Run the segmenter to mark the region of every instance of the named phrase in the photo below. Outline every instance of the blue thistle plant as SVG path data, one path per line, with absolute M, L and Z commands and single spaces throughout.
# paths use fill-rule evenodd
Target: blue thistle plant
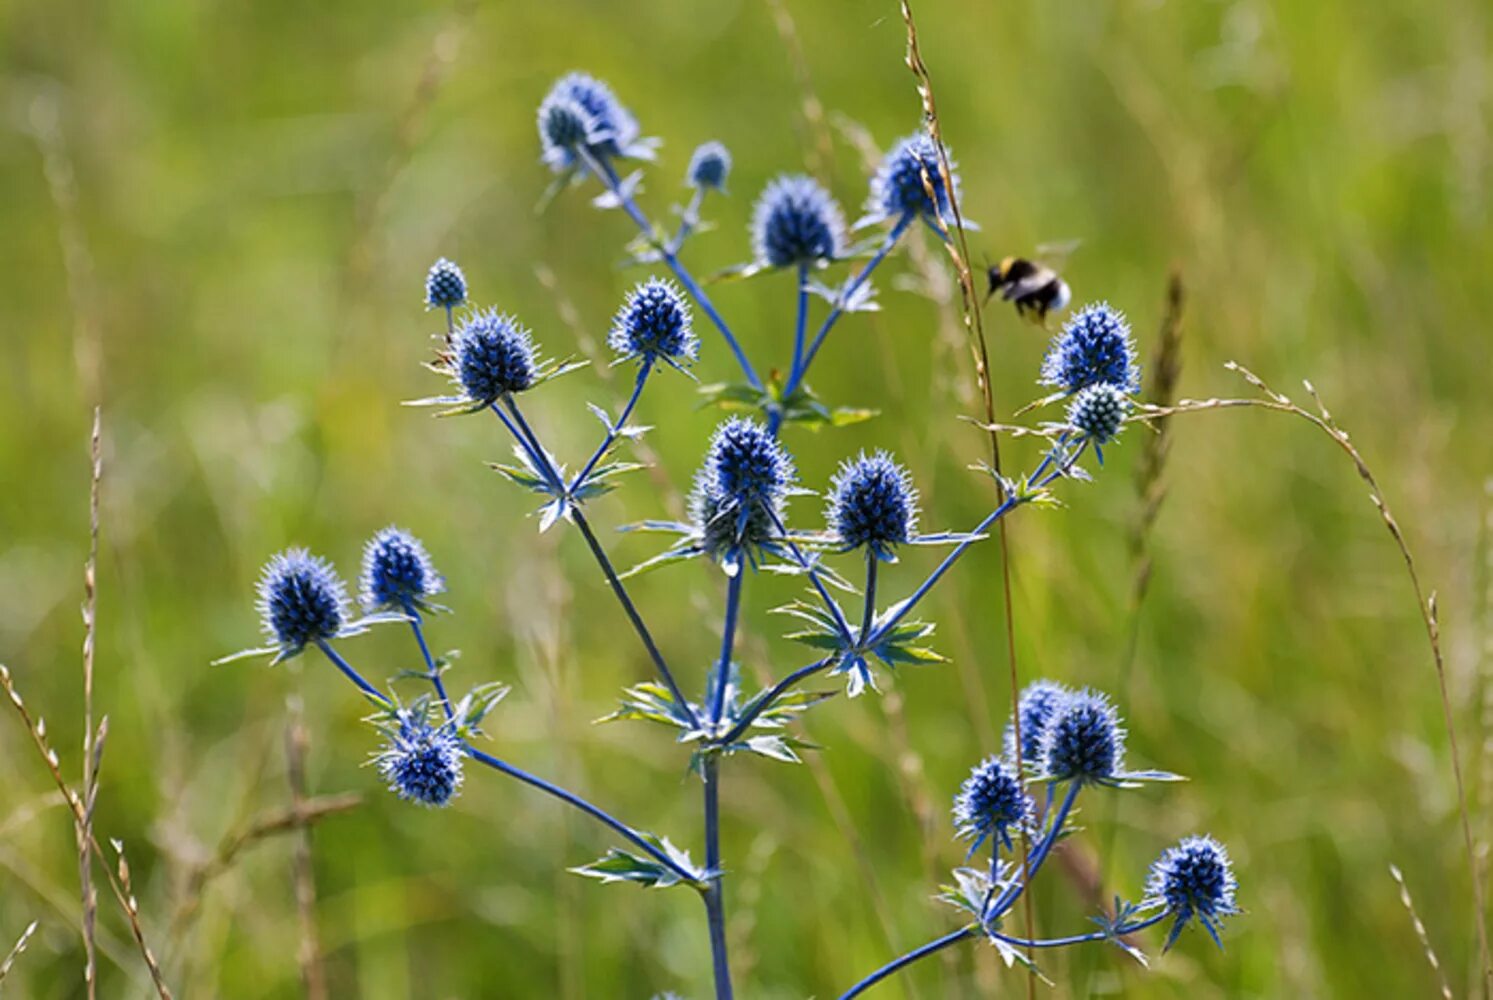
M 729 419 L 718 426 L 710 444 L 705 465 L 710 490 L 729 506 L 743 508 L 759 505 L 775 510 L 796 483 L 796 473 L 791 459 L 773 434 L 757 422 L 740 417 Z
M 467 283 L 461 268 L 455 263 L 443 257 L 437 260 L 428 271 L 425 283 L 425 301 L 428 308 L 441 308 L 449 310 L 463 304 L 467 298 Z
M 1098 461 L 1103 462 L 1103 446 L 1114 440 L 1120 432 L 1131 406 L 1131 400 L 1119 387 L 1106 383 L 1087 386 L 1075 396 L 1068 409 L 1067 422 L 1080 441 L 1092 442 Z
M 459 794 L 463 779 L 464 746 L 451 721 L 433 727 L 421 713 L 406 710 L 399 712 L 397 724 L 386 729 L 386 746 L 373 757 L 373 762 L 394 793 L 404 800 L 430 807 L 445 807 Z
M 532 387 L 538 376 L 535 349 L 530 333 L 511 316 L 499 314 L 493 309 L 472 314 L 458 330 L 454 340 L 454 374 L 466 397 L 475 402 L 490 403 L 507 394 L 520 392 Z
M 1009 831 L 1026 823 L 1031 818 L 1033 803 L 1024 792 L 1014 770 L 998 757 L 992 756 L 975 766 L 963 783 L 954 801 L 953 814 L 957 837 L 974 839 L 966 858 L 973 856 L 992 835 L 1009 850 L 1013 847 Z
M 1053 681 L 1043 679 L 1032 682 L 1022 691 L 1018 701 L 1021 736 L 1021 760 L 1027 766 L 1040 766 L 1043 739 L 1052 718 L 1063 701 L 1071 692 L 1066 686 Z M 1015 726 L 1008 721 L 1004 734 L 1003 743 L 1008 760 L 1015 760 Z
M 278 647 L 276 662 L 296 656 L 309 644 L 338 637 L 348 622 L 348 600 L 345 586 L 330 563 L 301 548 L 291 548 L 272 557 L 262 572 L 258 587 L 258 605 L 265 633 Z
M 602 164 L 617 158 L 653 159 L 654 140 L 641 138 L 638 123 L 629 110 L 622 105 L 605 83 L 581 72 L 573 72 L 558 79 L 540 105 L 537 114 L 543 161 L 558 174 L 585 173 L 590 169 L 583 152 Z
M 1091 385 L 1109 384 L 1126 393 L 1139 392 L 1140 372 L 1128 322 L 1122 313 L 1103 301 L 1086 306 L 1067 320 L 1062 330 L 1051 342 L 1041 368 L 1040 383 L 1057 388 L 1064 393 L 1075 393 Z
M 911 542 L 917 534 L 917 494 L 908 471 L 884 451 L 869 455 L 863 453 L 855 459 L 842 464 L 832 482 L 826 514 L 830 530 L 842 552 L 867 547 L 881 561 L 895 561 L 895 546 Z
M 708 190 L 723 191 L 731 169 L 732 161 L 729 151 L 723 144 L 717 141 L 708 141 L 697 147 L 693 152 L 686 174 L 686 182 L 688 186 L 697 190 Z
M 625 360 L 639 358 L 647 362 L 662 361 L 677 369 L 698 358 L 699 342 L 693 331 L 691 311 L 681 292 L 672 282 L 652 277 L 632 290 L 614 319 L 608 339 L 609 346 Z
M 360 582 L 360 602 L 368 611 L 386 611 L 433 610 L 428 598 L 445 591 L 444 579 L 439 575 L 422 543 L 412 535 L 394 526 L 379 530 L 365 545 Z
M 952 220 L 949 194 L 941 173 L 937 149 L 927 133 L 917 132 L 900 140 L 885 154 L 871 182 L 866 216 L 857 223 L 862 226 L 909 216 L 920 216 L 936 226 L 939 219 Z M 961 190 L 956 167 L 951 158 L 949 166 L 956 198 Z M 933 190 L 934 198 L 929 197 L 928 186 Z
M 1210 836 L 1190 836 L 1165 851 L 1151 867 L 1143 907 L 1161 908 L 1175 918 L 1163 949 L 1169 950 L 1189 923 L 1195 920 L 1202 925 L 1217 944 L 1222 947 L 1219 930 L 1223 918 L 1240 912 L 1236 904 L 1237 883 L 1226 848 Z
M 845 251 L 845 225 L 842 212 L 832 196 L 814 179 L 803 175 L 783 175 L 770 182 L 755 203 L 751 225 L 753 248 L 757 260 L 775 268 L 803 265 L 820 265 L 841 257 Z
M 1046 777 L 1052 780 L 1102 784 L 1114 782 L 1123 771 L 1126 734 L 1115 708 L 1102 693 L 1084 690 L 1070 693 L 1060 701 L 1048 720 L 1040 745 L 1040 756 Z

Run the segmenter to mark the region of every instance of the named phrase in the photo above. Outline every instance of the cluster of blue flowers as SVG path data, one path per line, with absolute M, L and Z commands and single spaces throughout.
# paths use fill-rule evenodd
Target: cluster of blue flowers
M 1023 506 L 1047 500 L 1058 482 L 1084 477 L 1079 460 L 1119 437 L 1140 382 L 1125 317 L 1104 303 L 1084 307 L 1066 323 L 1050 347 L 1039 380 L 1069 402 L 1065 421 L 1044 427 L 1048 444 L 1032 471 L 1016 480 L 998 476 L 1001 501 L 969 532 L 921 532 L 917 490 L 907 469 L 882 450 L 840 464 L 827 484 L 822 528 L 789 528 L 789 502 L 805 489 L 782 437 L 790 426 L 843 425 L 864 415 L 826 407 L 807 384 L 813 362 L 844 315 L 875 307 L 871 277 L 911 231 L 947 240 L 961 188 L 952 160 L 921 131 L 894 144 L 869 180 L 866 215 L 854 227 L 880 229 L 868 244 L 855 245 L 832 193 L 810 177 L 783 175 L 769 182 L 755 202 L 750 228 L 751 261 L 735 270 L 744 276 L 784 269 L 796 274 L 797 316 L 789 361 L 765 380 L 680 253 L 701 225 L 707 197 L 724 197 L 733 159 L 721 142 L 704 142 L 689 157 L 677 229 L 658 226 L 639 204 L 643 173 L 623 174 L 626 163 L 653 160 L 657 145 L 605 84 L 580 72 L 562 77 L 540 103 L 537 116 L 541 161 L 556 175 L 551 195 L 580 184 L 599 185 L 598 208 L 621 211 L 638 231 L 631 262 L 669 272 L 648 277 L 628 292 L 612 318 L 607 341 L 618 362 L 636 366 L 631 393 L 616 416 L 596 406 L 602 439 L 572 474 L 543 444 L 543 436 L 524 413 L 520 397 L 580 365 L 544 360 L 530 331 L 513 315 L 474 302 L 462 268 L 442 257 L 425 275 L 426 308 L 445 311 L 446 327 L 433 369 L 449 379 L 451 394 L 418 401 L 449 415 L 491 413 L 514 446 L 518 464 L 495 466 L 509 481 L 541 498 L 539 530 L 571 524 L 595 560 L 656 676 L 627 688 L 612 719 L 646 721 L 674 730 L 703 786 L 704 863 L 663 838 L 622 822 L 609 811 L 479 748 L 482 720 L 504 695 L 501 685 L 482 685 L 455 701 L 446 688 L 447 659 L 432 655 L 424 628 L 447 584 L 418 538 L 394 527 L 380 531 L 365 545 L 359 591 L 363 617 L 354 617 L 346 588 L 329 563 L 297 548 L 273 557 L 260 580 L 259 602 L 269 646 L 245 652 L 284 659 L 317 649 L 373 704 L 381 743 L 372 761 L 397 797 L 427 806 L 447 806 L 458 796 L 471 761 L 504 774 L 581 810 L 627 843 L 576 872 L 610 882 L 692 887 L 705 901 L 716 1000 L 733 996 L 723 913 L 728 867 L 722 856 L 718 803 L 723 761 L 742 753 L 793 762 L 807 745 L 790 727 L 827 696 L 802 687 L 812 676 L 842 676 L 851 697 L 877 688 L 879 672 L 943 660 L 927 643 L 935 627 L 911 616 L 938 582 L 997 522 Z M 847 998 L 940 947 L 981 935 L 1005 950 L 1108 940 L 1128 949 L 1125 937 L 1170 917 L 1174 923 L 1166 947 L 1193 921 L 1217 937 L 1222 919 L 1236 912 L 1234 878 L 1226 852 L 1210 838 L 1189 838 L 1160 857 L 1140 903 L 1118 905 L 1094 934 L 1034 943 L 1010 936 L 1001 922 L 1064 834 L 1079 790 L 1172 779 L 1165 772 L 1128 769 L 1121 720 L 1106 696 L 1042 680 L 1025 689 L 1007 728 L 1004 753 L 977 764 L 954 800 L 955 831 L 972 844 L 948 898 L 975 918 L 967 927 L 897 960 L 850 989 Z M 638 466 L 621 453 L 643 430 L 630 422 L 654 373 L 666 368 L 688 375 L 703 353 L 694 323 L 697 310 L 720 336 L 740 370 L 740 380 L 702 388 L 706 402 L 756 414 L 725 418 L 711 437 L 691 492 L 687 523 L 646 521 L 631 528 L 677 535 L 671 548 L 621 573 L 590 522 L 589 505 Z M 692 699 L 627 588 L 631 574 L 695 557 L 720 566 L 727 582 L 720 651 Z M 747 697 L 735 658 L 743 589 L 757 568 L 796 575 L 806 583 L 805 598 L 781 609 L 800 624 L 790 638 L 813 649 L 815 659 Z M 425 667 L 376 686 L 335 645 L 379 622 L 408 625 Z M 887 602 L 877 573 L 906 546 L 947 545 L 952 550 L 907 594 Z M 848 555 L 860 564 L 855 584 L 830 563 Z M 1022 867 L 1013 861 L 1017 837 L 1033 845 Z M 860 608 L 844 608 L 833 591 L 858 592 Z M 827 302 L 815 333 L 809 323 L 815 297 Z M 819 275 L 854 260 L 843 281 Z M 966 867 L 989 844 L 989 866 Z

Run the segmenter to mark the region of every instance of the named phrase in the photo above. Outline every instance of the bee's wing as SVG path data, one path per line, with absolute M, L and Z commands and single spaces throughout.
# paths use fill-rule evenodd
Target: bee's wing
M 1069 256 L 1081 246 L 1083 240 L 1075 238 L 1067 240 L 1044 243 L 1038 245 L 1036 249 L 1037 256 L 1043 261 L 1060 270 Z

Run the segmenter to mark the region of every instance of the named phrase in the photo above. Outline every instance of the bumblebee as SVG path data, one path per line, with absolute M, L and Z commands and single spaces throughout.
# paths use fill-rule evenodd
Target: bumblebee
M 1019 315 L 1040 325 L 1045 323 L 1048 311 L 1060 311 L 1068 305 L 1072 294 L 1067 284 L 1051 267 L 1019 257 L 1007 257 L 997 265 L 988 269 L 988 289 L 986 302 L 999 291 L 1003 300 L 1013 302 Z

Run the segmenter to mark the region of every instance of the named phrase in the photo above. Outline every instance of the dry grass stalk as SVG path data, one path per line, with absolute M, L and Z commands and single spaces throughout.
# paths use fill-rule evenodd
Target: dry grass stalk
M 833 163 L 833 144 L 823 105 L 813 86 L 808 63 L 792 17 L 783 0 L 768 0 L 776 29 L 787 52 L 801 96 L 801 105 L 804 129 L 807 134 L 805 143 L 808 172 L 828 183 Z
M 39 921 L 32 921 L 23 932 L 3 961 L 0 965 L 0 985 L 7 978 L 16 960 L 25 950 L 39 925 Z
M 311 823 L 303 819 L 309 806 L 305 765 L 309 741 L 309 737 L 303 722 L 302 705 L 298 696 L 291 696 L 287 704 L 289 720 L 286 731 L 286 770 L 293 811 L 297 819 L 292 871 L 300 934 L 297 956 L 304 994 L 310 1000 L 325 1000 L 328 995 L 316 920 L 316 890 L 312 857 Z
M 82 652 L 84 685 L 83 776 L 84 820 L 75 828 L 82 908 L 81 923 L 85 954 L 85 985 L 90 1000 L 96 997 L 97 957 L 96 937 L 97 895 L 93 882 L 89 842 L 93 835 L 92 824 L 97 802 L 100 754 L 95 752 L 93 714 L 94 668 L 96 643 L 97 571 L 100 522 L 100 489 L 102 474 L 101 441 L 101 411 L 95 406 L 91 440 L 90 523 L 90 546 L 84 573 L 84 599 L 82 614 L 85 632 Z
M 119 880 L 87 822 L 85 805 L 80 795 L 65 781 L 57 752 L 48 745 L 44 721 L 33 719 L 14 685 L 10 670 L 0 663 L 0 683 L 20 717 L 54 782 L 65 798 L 78 828 L 90 830 L 87 841 L 92 853 L 101 862 L 112 892 L 128 920 L 138 948 L 144 960 L 158 995 L 163 1000 L 171 1000 L 172 995 L 164 980 L 159 964 L 147 942 L 139 918 L 138 903 Z M 101 756 L 107 729 L 107 716 L 101 723 L 93 739 L 93 750 L 96 759 Z
M 1423 952 L 1438 982 L 1441 995 L 1445 1000 L 1454 1000 L 1452 991 L 1429 939 L 1427 931 L 1417 912 L 1402 873 L 1397 866 L 1391 864 L 1388 869 L 1398 886 L 1400 899 L 1411 919 L 1414 930 L 1421 944 Z

